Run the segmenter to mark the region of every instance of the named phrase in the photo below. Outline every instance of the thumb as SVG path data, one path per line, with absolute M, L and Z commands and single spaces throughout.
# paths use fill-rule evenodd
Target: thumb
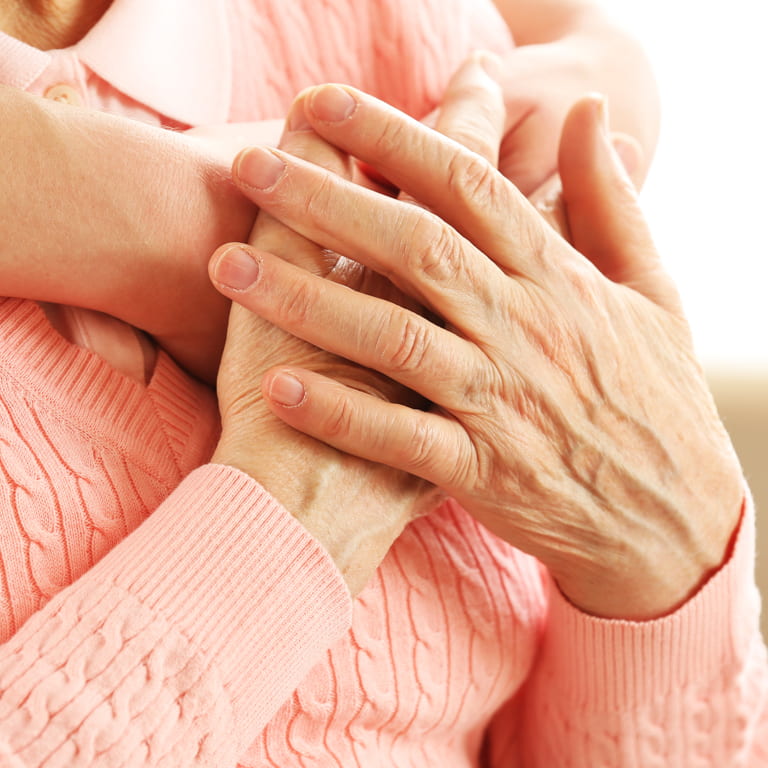
M 597 95 L 589 95 L 579 100 L 571 109 L 564 124 L 559 148 L 559 164 L 566 218 L 573 245 L 597 267 L 608 279 L 634 289 L 665 309 L 682 316 L 679 295 L 670 277 L 664 269 L 638 201 L 636 189 L 630 174 L 638 165 L 636 153 L 640 150 L 629 137 L 611 137 L 608 133 L 604 99 Z M 629 167 L 623 166 L 622 157 Z

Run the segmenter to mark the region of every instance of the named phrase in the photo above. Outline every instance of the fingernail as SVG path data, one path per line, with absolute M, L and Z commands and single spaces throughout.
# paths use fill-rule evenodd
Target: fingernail
M 267 190 L 277 183 L 285 171 L 286 165 L 281 159 L 266 148 L 256 147 L 244 151 L 238 156 L 235 172 L 242 183 L 250 187 L 261 190 Z
M 502 62 L 500 57 L 495 53 L 488 51 L 481 51 L 475 54 L 475 60 L 493 80 L 498 81 L 501 79 L 503 72 Z
M 249 288 L 255 283 L 259 276 L 260 266 L 257 260 L 247 251 L 240 247 L 236 246 L 223 252 L 219 257 L 214 269 L 214 278 L 218 283 L 231 289 L 241 291 Z
M 291 407 L 299 405 L 304 400 L 305 394 L 304 386 L 300 380 L 294 376 L 285 372 L 281 372 L 274 375 L 271 380 L 268 393 L 270 399 L 279 404 Z
M 310 98 L 310 106 L 315 115 L 321 120 L 328 122 L 339 122 L 349 117 L 355 110 L 357 103 L 353 97 L 344 89 L 335 85 L 328 85 L 316 90 Z
M 299 97 L 292 106 L 287 119 L 287 129 L 292 132 L 304 131 L 311 129 L 311 125 L 307 119 L 305 111 L 306 97 Z

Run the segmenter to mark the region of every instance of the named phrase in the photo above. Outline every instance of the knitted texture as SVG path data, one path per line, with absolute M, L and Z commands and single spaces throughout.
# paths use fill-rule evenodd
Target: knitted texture
M 472 49 L 483 48 L 503 53 L 511 47 L 511 37 L 489 1 L 472 2 L 468 0 L 389 0 L 385 2 L 353 2 L 349 0 L 286 0 L 256 3 L 252 0 L 231 0 L 231 34 L 234 62 L 230 120 L 254 120 L 254 108 L 261 118 L 284 118 L 294 96 L 306 86 L 329 81 L 353 84 L 420 118 L 439 104 L 449 77 Z M 237 65 L 248 59 L 252 69 Z
M 65 342 L 33 302 L 0 301 L 0 768 L 131 766 L 361 767 L 538 768 L 750 767 L 768 765 L 767 666 L 758 628 L 759 601 L 752 574 L 754 511 L 748 501 L 732 558 L 691 601 L 669 617 L 644 623 L 602 621 L 582 614 L 564 599 L 537 562 L 490 535 L 452 501 L 408 527 L 354 604 L 327 553 L 257 483 L 233 469 L 206 464 L 219 432 L 215 398 L 161 354 L 149 386 L 123 376 L 94 354 Z M 137 73 L 167 44 L 171 70 L 206 76 L 198 61 L 230 63 L 228 77 L 217 84 L 230 121 L 283 117 L 296 91 L 315 82 L 340 79 L 371 91 L 418 116 L 434 108 L 453 69 L 472 48 L 508 49 L 511 40 L 486 0 L 316 0 L 117 0 L 85 45 L 92 65 L 84 66 L 76 48 L 45 57 L 0 40 L 0 55 L 14 53 L 8 83 L 39 94 L 65 76 L 77 84 L 87 105 L 176 128 L 186 115 L 202 112 L 191 75 L 165 107 L 151 73 L 109 81 L 110 62 L 96 60 L 113 39 L 118 50 L 132 30 L 151 29 L 154 54 L 134 59 Z M 175 46 L 157 30 L 178 28 Z M 197 47 L 180 53 L 182 41 L 194 37 Z M 209 28 L 209 51 L 196 41 Z M 148 82 L 145 100 L 135 89 Z
M 130 766 L 156 765 L 169 766 L 205 764 L 231 751 L 220 739 L 225 738 L 231 718 L 229 703 L 215 669 L 205 667 L 185 636 L 130 595 L 120 594 L 111 583 L 78 585 L 25 625 L 3 657 L 0 676 L 3 693 L 0 727 L 8 737 L 8 745 L 24 765 L 69 766 L 91 766 L 99 763 Z
M 115 372 L 92 354 L 73 346 L 53 332 L 42 311 L 33 303 L 2 299 L 0 306 L 2 345 L 0 389 L 0 519 L 3 559 L 3 610 L 0 616 L 0 640 L 9 638 L 35 610 L 94 565 L 105 553 L 136 528 L 192 468 L 208 459 L 217 435 L 215 403 L 210 394 L 183 374 L 162 354 L 152 384 L 147 389 Z M 173 421 L 188 428 L 185 451 L 178 449 L 176 433 L 160 415 L 166 402 L 174 403 Z

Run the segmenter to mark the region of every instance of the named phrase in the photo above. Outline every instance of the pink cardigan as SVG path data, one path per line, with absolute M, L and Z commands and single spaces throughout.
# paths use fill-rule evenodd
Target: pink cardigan
M 487 533 L 452 502 L 406 529 L 365 591 L 353 603 L 338 572 L 321 547 L 253 480 L 229 468 L 206 464 L 219 433 L 213 393 L 188 378 L 161 352 L 149 386 L 121 373 L 94 353 L 64 341 L 34 302 L 0 299 L 0 767 L 65 766 L 333 766 L 549 767 L 588 766 L 768 766 L 768 666 L 758 628 L 759 600 L 753 579 L 754 513 L 748 501 L 733 555 L 690 602 L 663 620 L 641 623 L 603 621 L 581 614 L 564 600 L 538 563 Z M 0 36 L 0 81 L 40 93 L 65 80 L 89 105 L 172 126 L 283 115 L 294 91 L 311 82 L 345 78 L 417 114 L 430 110 L 455 64 L 474 46 L 502 48 L 510 43 L 491 5 L 473 0 L 262 2 L 243 0 L 118 0 L 82 44 L 50 56 Z

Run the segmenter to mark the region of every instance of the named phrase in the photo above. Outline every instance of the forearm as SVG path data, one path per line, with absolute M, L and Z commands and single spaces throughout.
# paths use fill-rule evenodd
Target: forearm
M 659 115 L 659 103 L 656 82 L 648 59 L 638 40 L 609 16 L 607 12 L 592 0 L 493 0 L 507 23 L 518 46 L 525 46 L 561 42 L 573 47 L 577 60 L 583 62 L 584 72 L 581 79 L 590 83 L 591 89 L 602 93 L 608 97 L 612 130 L 630 134 L 642 144 L 648 164 L 654 151 L 658 135 Z
M 224 240 L 245 238 L 250 228 L 255 210 L 231 185 L 228 165 L 204 153 L 202 144 L 183 136 L 125 119 L 42 100 L 3 86 L 0 90 L 0 138 L 3 148 L 1 167 L 3 182 L 0 192 L 0 274 L 3 295 L 73 304 L 108 312 L 143 327 L 143 304 L 169 305 L 167 286 L 190 292 L 190 301 L 213 295 L 205 273 L 209 253 Z M 162 285 L 146 280 L 147 269 L 131 269 L 135 264 L 163 266 L 153 273 L 167 276 Z M 146 329 L 162 334 L 163 316 L 154 316 L 158 327 Z M 57 272 L 65 267 L 67 280 L 64 288 Z M 94 278 L 102 282 L 99 291 L 93 291 Z

